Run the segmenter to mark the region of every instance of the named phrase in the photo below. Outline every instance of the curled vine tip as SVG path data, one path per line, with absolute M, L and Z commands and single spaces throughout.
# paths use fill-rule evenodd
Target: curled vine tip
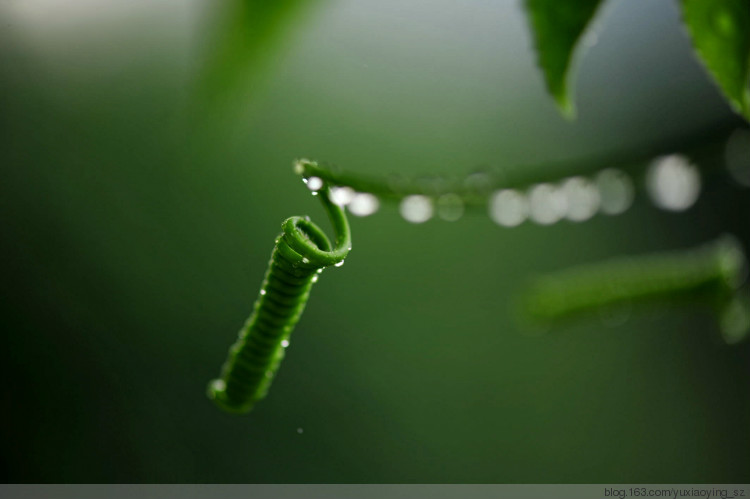
M 311 288 L 325 267 L 341 265 L 351 249 L 351 237 L 348 222 L 343 209 L 331 201 L 329 187 L 324 183 L 316 192 L 334 228 L 335 238 L 332 243 L 323 231 L 309 219 L 297 216 L 286 219 L 282 224 L 282 232 L 276 240 L 267 271 L 252 313 L 239 333 L 237 341 L 231 347 L 219 379 L 212 380 L 207 387 L 208 397 L 224 410 L 235 413 L 247 413 L 265 396 L 285 354 L 285 350 L 289 345 L 289 338 L 305 307 Z
M 526 316 L 537 322 L 550 323 L 632 304 L 656 304 L 701 305 L 710 307 L 716 314 L 720 330 L 725 341 L 731 344 L 741 341 L 750 333 L 750 296 L 738 289 L 745 277 L 747 269 L 747 260 L 740 244 L 733 236 L 726 235 L 713 242 L 693 249 L 618 259 L 575 267 L 542 276 L 529 286 L 524 294 L 523 307 Z

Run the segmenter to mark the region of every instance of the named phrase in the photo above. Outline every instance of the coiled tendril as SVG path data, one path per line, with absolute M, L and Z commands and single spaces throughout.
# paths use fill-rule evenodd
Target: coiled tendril
M 282 223 L 283 232 L 277 239 L 261 289 L 252 313 L 239 333 L 237 341 L 231 347 L 220 378 L 209 382 L 208 395 L 218 406 L 227 411 L 241 413 L 249 412 L 258 401 L 264 398 L 284 356 L 289 336 L 304 310 L 312 285 L 317 279 L 317 275 L 326 267 L 343 263 L 351 248 L 350 230 L 344 210 L 331 201 L 329 187 L 324 184 L 317 193 L 328 215 L 335 232 L 335 245 L 331 243 L 323 231 L 308 219 L 296 216 L 289 218 Z

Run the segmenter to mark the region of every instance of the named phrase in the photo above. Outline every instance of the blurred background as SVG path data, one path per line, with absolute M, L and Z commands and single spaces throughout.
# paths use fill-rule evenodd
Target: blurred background
M 651 310 L 613 323 L 592 318 L 534 335 L 518 322 L 514 303 L 527 280 L 537 274 L 608 257 L 696 246 L 731 231 L 748 247 L 750 196 L 725 173 L 709 176 L 695 205 L 680 213 L 658 210 L 640 190 L 627 214 L 576 223 L 499 227 L 484 213 L 468 213 L 457 222 L 407 223 L 394 205 L 385 205 L 375 216 L 351 219 L 354 249 L 342 268 L 327 270 L 317 284 L 269 395 L 245 418 L 221 413 L 205 396 L 206 383 L 217 374 L 257 294 L 280 224 L 287 216 L 308 214 L 327 228 L 321 207 L 292 172 L 292 160 L 307 156 L 361 174 L 462 174 L 476 167 L 527 164 L 600 155 L 690 137 L 734 118 L 692 53 L 674 1 L 609 0 L 602 10 L 577 68 L 578 120 L 565 122 L 544 89 L 519 1 L 227 1 L 1 0 L 0 5 L 0 208 L 6 391 L 2 398 L 2 473 L 5 482 L 484 483 L 746 483 L 750 478 L 750 344 L 727 346 L 721 340 L 714 316 L 706 310 Z M 723 173 L 723 157 L 699 168 Z

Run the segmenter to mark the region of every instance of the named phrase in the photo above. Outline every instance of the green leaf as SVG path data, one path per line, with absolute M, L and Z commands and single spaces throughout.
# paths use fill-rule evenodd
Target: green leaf
M 202 44 L 206 47 L 205 57 L 199 66 L 194 93 L 194 101 L 214 111 L 233 107 L 257 90 L 263 72 L 269 64 L 279 57 L 278 53 L 287 33 L 295 23 L 314 2 L 299 0 L 224 0 L 218 10 L 221 17 L 215 20 Z
M 750 119 L 750 90 L 747 85 L 750 78 L 750 0 L 682 0 L 683 19 L 691 38 L 695 51 L 703 62 L 734 110 Z
M 549 93 L 554 97 L 561 112 L 567 117 L 572 118 L 575 113 L 573 99 L 568 87 L 571 79 L 569 75 L 574 53 L 583 33 L 595 14 L 601 0 L 526 0 L 526 7 L 538 57 L 538 62 L 544 74 Z

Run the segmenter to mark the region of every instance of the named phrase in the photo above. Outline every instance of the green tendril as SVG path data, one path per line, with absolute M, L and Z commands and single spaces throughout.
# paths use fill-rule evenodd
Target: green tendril
M 715 242 L 690 250 L 618 259 L 575 267 L 542 276 L 528 286 L 522 301 L 525 315 L 536 321 L 549 323 L 585 315 L 597 311 L 630 304 L 646 304 L 707 305 L 715 310 L 724 339 L 729 343 L 739 343 L 750 331 L 750 301 L 747 294 L 738 290 L 747 268 L 746 258 L 739 242 L 733 236 L 725 235 Z
M 221 377 L 210 382 L 208 388 L 208 396 L 221 408 L 229 412 L 248 413 L 258 401 L 264 398 L 281 363 L 288 340 L 306 305 L 312 285 L 325 267 L 342 264 L 351 249 L 351 238 L 349 225 L 344 210 L 331 201 L 329 187 L 325 184 L 316 192 L 328 215 L 336 235 L 334 245 L 319 227 L 308 219 L 301 217 L 290 217 L 282 223 L 283 231 L 277 239 L 261 289 L 252 313 L 239 333 L 237 341 L 230 348 L 228 357 L 222 369 Z
M 625 150 L 613 151 L 609 154 L 567 161 L 560 161 L 532 164 L 504 165 L 479 169 L 459 176 L 431 176 L 419 177 L 368 175 L 345 171 L 302 158 L 295 163 L 295 172 L 307 178 L 317 177 L 332 186 L 348 187 L 357 192 L 369 193 L 383 200 L 398 201 L 408 196 L 420 195 L 435 199 L 445 195 L 456 195 L 461 201 L 462 205 L 469 209 L 485 209 L 489 198 L 494 192 L 504 189 L 526 189 L 540 183 L 552 183 L 576 176 L 594 175 L 605 168 L 625 171 L 639 179 L 644 177 L 648 167 L 656 157 L 664 156 L 678 152 L 696 161 L 710 166 L 716 163 L 715 157 L 722 154 L 726 138 L 739 127 L 747 126 L 739 119 L 734 117 L 698 132 L 688 137 Z

